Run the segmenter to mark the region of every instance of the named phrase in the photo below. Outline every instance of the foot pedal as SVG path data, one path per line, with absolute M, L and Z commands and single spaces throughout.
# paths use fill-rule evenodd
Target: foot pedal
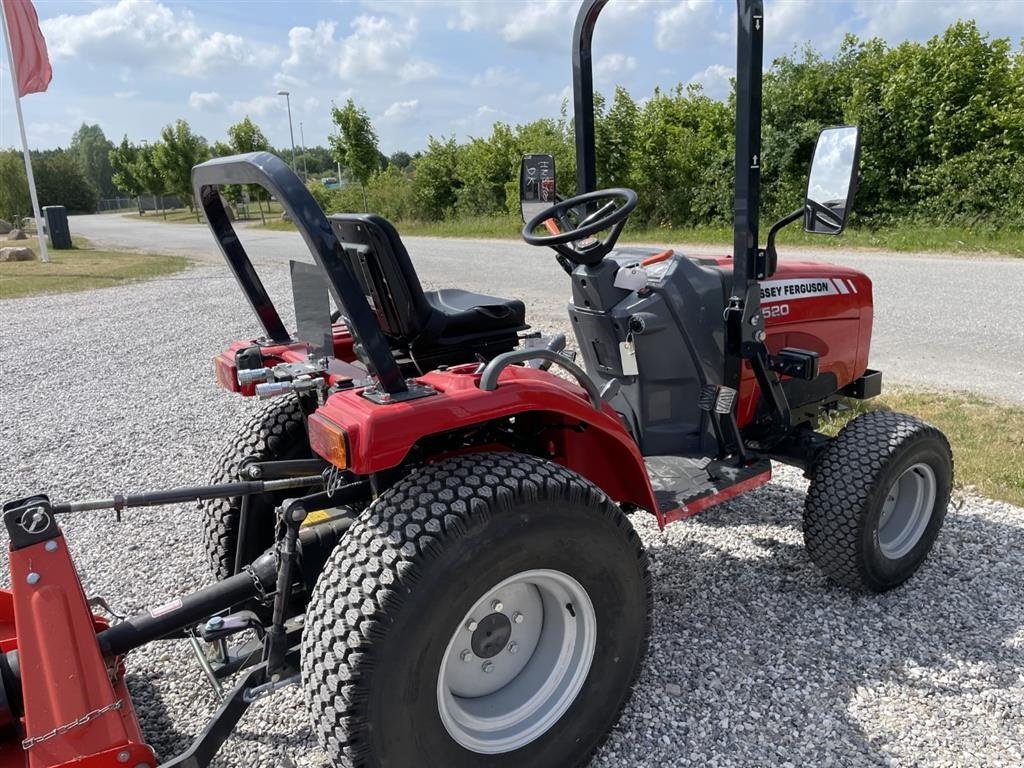
M 731 413 L 737 394 L 736 390 L 728 387 L 715 385 L 707 385 L 702 388 L 698 401 L 698 405 L 701 410 L 710 413 L 726 414 Z

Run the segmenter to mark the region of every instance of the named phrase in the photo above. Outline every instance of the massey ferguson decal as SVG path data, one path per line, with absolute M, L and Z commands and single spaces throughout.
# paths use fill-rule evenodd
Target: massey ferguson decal
M 762 304 L 853 293 L 857 293 L 857 289 L 852 280 L 841 278 L 802 278 L 770 281 L 766 281 L 761 284 L 760 292 Z

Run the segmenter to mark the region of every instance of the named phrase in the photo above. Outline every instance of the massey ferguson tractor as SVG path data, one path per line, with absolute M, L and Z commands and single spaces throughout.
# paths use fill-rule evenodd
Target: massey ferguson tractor
M 652 604 L 649 562 L 627 514 L 644 510 L 665 526 L 764 485 L 775 461 L 802 468 L 810 481 L 802 523 L 808 555 L 839 587 L 876 593 L 899 586 L 922 565 L 942 525 L 952 482 L 951 450 L 940 431 L 908 415 L 877 411 L 855 418 L 834 438 L 816 431 L 821 415 L 881 392 L 881 373 L 869 367 L 873 287 L 867 275 L 844 267 L 779 259 L 773 242 L 781 227 L 800 220 L 808 232 L 837 235 L 846 224 L 857 183 L 859 132 L 854 126 L 827 127 L 817 139 L 804 202 L 759 238 L 760 140 L 763 15 L 761 0 L 738 0 L 734 243 L 731 257 L 702 260 L 669 249 L 616 247 L 638 196 L 629 189 L 596 189 L 591 37 L 605 0 L 584 1 L 572 42 L 578 195 L 560 200 L 551 156 L 532 154 L 522 161 L 523 239 L 551 250 L 566 273 L 569 318 L 581 360 L 565 351 L 565 338 L 528 334 L 523 302 L 452 288 L 425 292 L 395 226 L 376 214 L 325 214 L 287 165 L 266 152 L 210 160 L 192 171 L 197 201 L 261 328 L 252 338 L 233 343 L 213 361 L 223 388 L 267 401 L 226 450 L 209 485 L 65 503 L 37 494 L 2 506 L 10 541 L 10 590 L 0 592 L 0 768 L 149 768 L 158 762 L 136 719 L 123 675 L 135 647 L 167 638 L 188 638 L 215 692 L 227 682 L 220 707 L 189 750 L 161 765 L 207 767 L 250 703 L 287 686 L 302 686 L 315 735 L 334 766 L 561 767 L 586 764 L 618 718 L 645 658 Z M 196 501 L 201 500 L 213 585 L 113 624 L 93 614 L 57 523 L 62 515 Z M 291 262 L 296 327 L 287 328 L 232 227 L 218 188 L 238 184 L 260 184 L 280 201 L 312 253 L 312 263 Z

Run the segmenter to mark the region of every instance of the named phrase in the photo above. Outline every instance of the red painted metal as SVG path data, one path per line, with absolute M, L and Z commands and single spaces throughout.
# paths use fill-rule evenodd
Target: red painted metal
M 0 637 L 5 651 L 15 642 L 19 654 L 22 686 L 25 696 L 23 735 L 14 735 L 0 745 L 0 768 L 110 768 L 152 766 L 156 763 L 153 751 L 145 745 L 124 680 L 124 668 L 118 658 L 109 670 L 96 640 L 96 631 L 106 627 L 106 622 L 92 615 L 63 536 L 50 540 L 50 549 L 43 543 L 10 552 L 11 592 L 0 592 Z M 121 706 L 24 749 L 21 738 L 39 737 L 119 701 Z M 37 582 L 29 584 L 29 573 L 38 574 Z M 15 631 L 13 641 L 10 634 L 12 623 Z
M 438 394 L 409 401 L 378 405 L 361 396 L 361 390 L 347 390 L 331 395 L 309 423 L 312 444 L 321 440 L 314 432 L 333 427 L 347 433 L 347 467 L 356 474 L 370 474 L 399 465 L 419 439 L 492 420 L 528 413 L 542 414 L 545 425 L 550 426 L 549 458 L 591 480 L 616 501 L 632 503 L 643 509 L 657 510 L 653 492 L 640 451 L 613 409 L 603 402 L 601 411 L 594 410 L 585 391 L 576 384 L 549 373 L 526 367 L 511 366 L 502 372 L 496 391 L 481 391 L 478 386 L 480 377 L 474 364 L 426 374 L 417 380 L 434 388 Z M 583 425 L 583 430 L 564 429 Z
M 769 482 L 773 473 L 769 470 L 765 472 L 746 479 L 715 494 L 703 497 L 683 506 L 659 515 L 659 522 L 662 527 L 672 522 L 693 516 L 709 508 L 730 500 Z
M 782 261 L 772 278 L 762 283 L 762 309 L 766 319 L 767 345 L 771 354 L 777 354 L 784 346 L 815 351 L 820 354 L 819 369 L 821 374 L 834 373 L 839 389 L 860 377 L 867 370 L 873 321 L 872 281 L 863 273 L 848 267 L 816 262 Z M 753 420 L 760 395 L 759 387 L 749 363 L 744 362 L 737 412 L 738 426 L 746 426 Z M 765 295 L 776 282 L 796 279 L 820 280 L 831 285 L 829 293 L 810 297 L 793 297 Z M 716 260 L 721 268 L 732 271 L 732 259 L 726 257 Z
M 254 344 L 253 340 L 240 340 L 233 343 L 224 351 L 213 358 L 217 381 L 223 388 L 247 397 L 255 395 L 255 383 L 242 386 L 238 384 L 235 357 L 237 352 Z M 272 345 L 260 347 L 265 367 L 271 367 L 284 362 L 306 362 L 308 355 L 308 346 L 300 341 L 293 344 Z M 332 337 L 335 359 L 341 363 L 350 363 L 356 359 L 354 352 L 354 339 L 346 326 L 342 323 L 336 323 L 332 329 Z M 333 385 L 364 372 L 350 370 L 346 366 L 337 364 L 338 370 L 327 375 L 328 385 Z

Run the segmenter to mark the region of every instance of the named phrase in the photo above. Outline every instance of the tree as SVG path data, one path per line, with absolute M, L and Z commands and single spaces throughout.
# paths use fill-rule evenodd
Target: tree
M 21 152 L 12 149 L 0 151 L 0 217 L 12 222 L 25 215 L 31 210 L 31 203 L 25 171 L 23 157 Z
M 454 210 L 462 183 L 458 176 L 459 158 L 462 149 L 454 138 L 436 140 L 432 135 L 428 140 L 428 147 L 415 165 L 414 189 L 418 214 L 426 220 L 437 220 Z
M 350 97 L 343 108 L 332 105 L 331 116 L 339 132 L 328 136 L 334 159 L 348 169 L 353 180 L 357 181 L 364 187 L 371 177 L 380 170 L 380 154 L 378 146 L 378 139 L 366 111 L 356 106 Z
M 161 132 L 161 141 L 155 145 L 153 152 L 153 162 L 163 178 L 165 191 L 178 195 L 192 210 L 195 206 L 192 192 L 191 171 L 194 166 L 210 158 L 210 150 L 206 139 L 193 133 L 187 121 L 179 119 L 175 124 L 165 126 Z
M 33 169 L 40 206 L 60 205 L 65 207 L 69 213 L 95 213 L 98 207 L 99 195 L 91 180 L 87 179 L 81 168 L 79 159 L 74 152 L 62 150 L 33 159 Z
M 399 150 L 395 152 L 388 158 L 389 164 L 396 167 L 400 170 L 406 170 L 412 162 L 412 158 L 407 152 Z
M 72 137 L 69 151 L 77 160 L 86 178 L 96 189 L 101 197 L 112 197 L 116 195 L 117 189 L 112 179 L 113 171 L 110 160 L 110 151 L 115 147 L 106 137 L 98 124 L 88 125 L 84 122 Z
M 260 128 L 246 115 L 243 120 L 229 127 L 227 131 L 231 147 L 236 153 L 245 153 L 270 150 L 270 144 Z
M 139 149 L 137 145 L 128 141 L 127 136 L 124 136 L 121 143 L 109 151 L 109 160 L 112 170 L 113 181 L 117 189 L 131 196 L 137 196 L 141 191 L 135 172 L 135 166 L 137 162 Z

